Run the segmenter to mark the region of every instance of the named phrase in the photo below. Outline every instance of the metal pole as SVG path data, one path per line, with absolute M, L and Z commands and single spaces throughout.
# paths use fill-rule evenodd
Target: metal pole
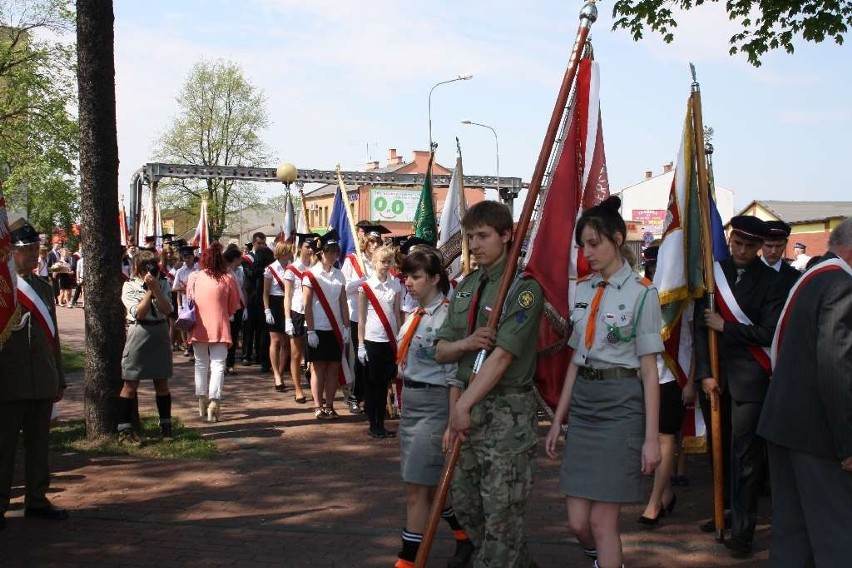
M 495 129 L 489 125 L 468 120 L 463 120 L 461 124 L 473 125 L 489 129 L 492 133 L 495 139 L 496 157 L 496 184 L 499 195 L 501 199 L 504 197 L 500 185 L 499 149 L 499 145 L 498 136 Z M 511 211 L 512 208 L 513 196 L 508 195 L 503 200 L 509 207 Z
M 431 151 L 433 145 L 432 132 L 431 105 L 431 99 L 433 91 L 439 86 L 442 85 L 459 81 L 468 80 L 472 78 L 473 74 L 463 74 L 465 75 L 460 75 L 453 79 L 439 82 L 433 85 L 429 91 L 428 100 L 428 115 L 429 137 L 429 147 Z

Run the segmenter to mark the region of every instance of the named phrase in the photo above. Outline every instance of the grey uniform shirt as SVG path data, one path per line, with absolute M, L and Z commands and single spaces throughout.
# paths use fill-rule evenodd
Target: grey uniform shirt
M 574 328 L 567 344 L 575 350 L 572 360 L 576 365 L 600 368 L 621 367 L 639 369 L 639 356 L 662 352 L 664 348 L 661 335 L 661 314 L 658 293 L 651 282 L 632 271 L 629 264 L 625 263 L 609 280 L 603 294 L 596 317 L 595 332 L 591 348 L 587 349 L 585 345 L 585 336 L 592 308 L 592 304 L 598 285 L 603 279 L 598 272 L 578 283 L 570 318 Z
M 436 362 L 435 355 L 438 331 L 442 326 L 447 317 L 449 305 L 444 295 L 439 293 L 425 308 L 425 313 L 421 318 L 411 342 L 405 362 L 399 366 L 399 375 L 402 379 L 444 386 L 456 386 L 463 389 L 465 384 L 456 378 L 457 370 L 457 363 L 441 364 Z M 415 316 L 412 311 L 407 317 L 396 339 L 401 343 L 407 332 Z

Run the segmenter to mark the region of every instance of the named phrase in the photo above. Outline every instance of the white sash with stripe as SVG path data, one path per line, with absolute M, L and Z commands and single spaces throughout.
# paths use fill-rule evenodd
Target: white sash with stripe
M 714 264 L 714 274 L 717 290 L 721 295 L 726 305 L 738 322 L 747 325 L 755 325 L 743 311 L 738 304 L 733 292 L 728 283 L 725 275 L 719 262 L 717 260 Z M 767 357 L 771 354 L 768 347 L 759 347 L 766 353 Z
M 29 283 L 19 275 L 16 275 L 17 279 L 18 300 L 33 316 L 51 341 L 55 343 L 57 335 L 55 326 L 48 307 L 43 300 Z

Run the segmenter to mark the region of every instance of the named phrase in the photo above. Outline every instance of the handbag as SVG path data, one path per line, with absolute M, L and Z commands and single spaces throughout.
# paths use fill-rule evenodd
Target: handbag
M 174 327 L 183 332 L 190 332 L 196 323 L 196 305 L 194 299 L 190 298 L 188 294 L 187 301 L 179 309 L 177 318 L 174 323 Z M 193 280 L 193 290 L 192 296 L 194 296 L 195 283 Z

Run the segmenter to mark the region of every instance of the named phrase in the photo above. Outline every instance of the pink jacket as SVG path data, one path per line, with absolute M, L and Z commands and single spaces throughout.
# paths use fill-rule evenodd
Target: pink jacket
M 239 289 L 235 278 L 230 274 L 226 274 L 218 281 L 209 275 L 202 269 L 190 275 L 187 282 L 187 290 L 188 298 L 193 299 L 196 305 L 196 323 L 190 332 L 189 343 L 226 343 L 230 346 L 232 342 L 229 318 L 236 312 L 240 305 Z

